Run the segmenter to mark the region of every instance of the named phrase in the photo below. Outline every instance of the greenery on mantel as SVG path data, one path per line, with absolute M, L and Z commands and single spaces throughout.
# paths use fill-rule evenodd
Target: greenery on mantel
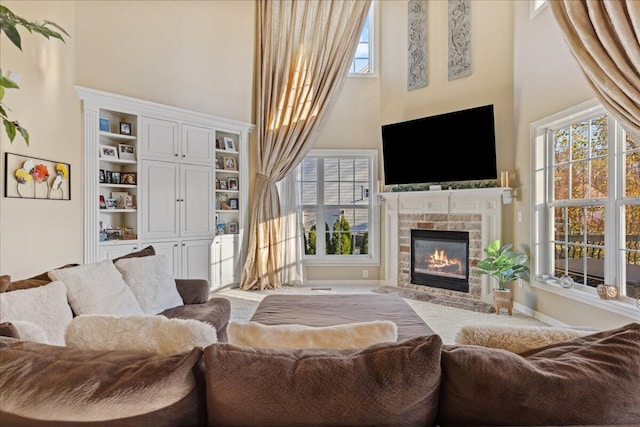
M 14 14 L 11 10 L 0 4 L 0 34 L 4 33 L 7 37 L 18 49 L 22 50 L 21 43 L 21 37 L 17 27 L 21 26 L 26 29 L 31 33 L 37 33 L 48 39 L 55 38 L 65 42 L 61 33 L 70 36 L 65 30 L 55 23 L 50 21 L 45 20 L 41 22 L 32 22 Z M 12 143 L 17 133 L 21 134 L 28 146 L 29 142 L 29 134 L 27 130 L 20 125 L 18 121 L 8 119 L 7 111 L 12 110 L 2 102 L 5 93 L 5 89 L 19 89 L 18 83 L 4 76 L 0 68 L 0 116 L 4 125 L 5 131 Z M 60 31 L 55 31 L 52 27 Z
M 467 189 L 488 188 L 494 188 L 499 186 L 493 179 L 489 181 L 480 181 L 462 182 L 440 183 L 436 185 L 441 185 L 443 190 Z M 435 184 L 431 183 L 432 184 L 416 184 L 398 185 L 391 188 L 391 192 L 423 191 L 429 191 L 429 186 Z

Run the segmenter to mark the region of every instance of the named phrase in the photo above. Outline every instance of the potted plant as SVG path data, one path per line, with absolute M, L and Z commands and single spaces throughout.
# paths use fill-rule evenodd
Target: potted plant
M 506 284 L 515 280 L 523 276 L 528 270 L 526 263 L 528 259 L 527 255 L 523 253 L 519 253 L 511 250 L 512 244 L 501 245 L 500 240 L 493 240 L 484 251 L 488 256 L 478 263 L 474 272 L 475 274 L 482 275 L 486 274 L 496 279 L 498 287 L 494 291 L 494 301 L 497 314 L 499 314 L 500 308 L 507 308 L 510 315 L 512 314 L 512 304 L 511 291 L 505 287 Z

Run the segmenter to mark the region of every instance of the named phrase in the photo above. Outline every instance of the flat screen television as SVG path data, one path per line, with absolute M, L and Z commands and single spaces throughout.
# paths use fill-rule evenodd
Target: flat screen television
M 494 114 L 493 105 L 491 104 L 382 126 L 382 145 L 384 180 L 386 185 L 436 183 L 497 179 Z

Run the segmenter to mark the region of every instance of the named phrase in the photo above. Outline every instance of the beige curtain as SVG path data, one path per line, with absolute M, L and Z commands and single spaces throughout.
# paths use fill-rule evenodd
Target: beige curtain
M 241 279 L 241 289 L 278 289 L 282 282 L 281 276 L 284 260 L 282 250 L 284 237 L 281 222 L 280 204 L 276 184 L 298 165 L 310 149 L 346 78 L 370 4 L 372 0 L 258 0 L 258 54 L 257 103 L 258 171 L 255 182 L 250 221 L 248 252 Z
M 551 9 L 575 57 L 600 101 L 611 114 L 618 119 L 627 130 L 640 136 L 640 0 L 550 0 Z

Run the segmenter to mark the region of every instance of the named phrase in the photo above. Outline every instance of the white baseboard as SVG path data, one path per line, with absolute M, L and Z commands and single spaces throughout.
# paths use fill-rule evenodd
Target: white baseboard
M 338 280 L 340 281 L 332 280 L 306 280 L 303 284 L 298 286 L 309 287 L 328 287 L 351 286 L 374 286 L 376 287 L 381 285 L 379 280 Z
M 557 327 L 568 327 L 569 325 L 556 319 L 536 311 L 519 303 L 514 302 L 514 308 L 518 311 L 529 316 L 533 317 L 538 320 L 552 326 Z

